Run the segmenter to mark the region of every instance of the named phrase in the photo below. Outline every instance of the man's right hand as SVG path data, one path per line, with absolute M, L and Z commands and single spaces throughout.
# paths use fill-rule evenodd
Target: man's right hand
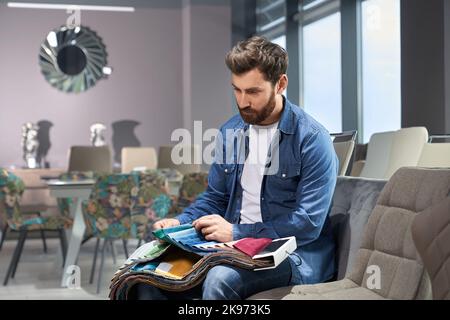
M 180 224 L 179 220 L 172 218 L 166 218 L 168 219 L 163 219 L 156 222 L 152 225 L 153 230 L 157 230 L 163 228 L 171 227 L 180 225 Z

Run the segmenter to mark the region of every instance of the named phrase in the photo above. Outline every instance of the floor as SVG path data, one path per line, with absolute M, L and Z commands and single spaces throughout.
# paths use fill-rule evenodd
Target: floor
M 14 279 L 10 279 L 7 286 L 3 286 L 3 282 L 17 242 L 16 240 L 6 240 L 0 253 L 0 300 L 11 299 L 18 299 L 57 300 L 62 299 L 75 300 L 84 299 L 82 300 L 108 299 L 110 279 L 125 260 L 124 252 L 121 241 L 116 241 L 114 246 L 116 250 L 117 260 L 115 264 L 110 251 L 106 251 L 105 260 L 100 293 L 96 294 L 98 271 L 100 263 L 100 253 L 97 262 L 97 270 L 93 284 L 89 284 L 89 280 L 96 240 L 92 239 L 88 241 L 81 246 L 78 262 L 80 269 L 80 284 L 79 288 L 64 288 L 60 287 L 62 272 L 61 261 L 57 257 L 60 252 L 58 249 L 60 244 L 58 239 L 54 238 L 52 239 L 47 239 L 47 253 L 44 253 L 41 239 L 27 239 L 22 254 Z M 137 242 L 130 241 L 128 245 L 128 252 L 131 254 L 136 247 Z

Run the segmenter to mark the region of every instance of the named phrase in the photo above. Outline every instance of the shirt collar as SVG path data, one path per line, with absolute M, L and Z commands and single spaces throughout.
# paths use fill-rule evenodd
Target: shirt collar
M 283 133 L 288 134 L 293 134 L 295 130 L 295 121 L 292 110 L 293 106 L 291 102 L 283 95 L 283 108 L 278 127 Z

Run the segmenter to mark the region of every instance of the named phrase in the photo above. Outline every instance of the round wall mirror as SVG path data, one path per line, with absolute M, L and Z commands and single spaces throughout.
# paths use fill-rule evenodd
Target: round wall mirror
M 49 33 L 41 46 L 39 57 L 39 63 L 43 74 L 45 78 L 51 85 L 64 92 L 82 92 L 94 86 L 98 80 L 107 76 L 111 73 L 111 68 L 107 66 L 107 54 L 105 46 L 100 38 L 95 32 L 84 26 L 69 28 L 64 26 L 56 30 L 54 30 Z

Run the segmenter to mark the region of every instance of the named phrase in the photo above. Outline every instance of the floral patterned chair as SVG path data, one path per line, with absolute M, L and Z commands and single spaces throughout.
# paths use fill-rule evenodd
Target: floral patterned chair
M 138 248 L 143 240 L 147 242 L 154 239 L 151 230 L 152 224 L 161 219 L 165 218 L 169 213 L 172 206 L 172 199 L 169 194 L 168 178 L 169 179 L 168 174 L 172 175 L 177 173 L 165 171 L 158 169 L 135 172 L 139 177 L 139 188 L 138 199 L 136 207 L 137 214 L 134 219 L 141 219 L 141 229 L 136 231 L 139 235 L 139 239 Z
M 100 267 L 97 286 L 97 293 L 99 292 L 104 262 L 104 254 L 107 245 L 111 246 L 114 260 L 115 261 L 113 240 L 122 239 L 126 257 L 128 258 L 127 239 L 133 239 L 146 240 L 150 223 L 166 216 L 171 206 L 171 200 L 167 191 L 167 179 L 155 169 L 142 172 L 134 172 L 130 174 L 114 174 L 98 176 L 89 200 L 83 203 L 83 211 L 88 232 L 93 234 L 97 239 L 90 279 L 91 284 L 93 281 L 100 240 L 103 239 Z
M 179 190 L 179 194 L 171 209 L 170 216 L 174 216 L 179 214 L 199 197 L 206 189 L 208 185 L 208 173 L 202 172 L 196 173 L 186 173 L 183 177 L 183 179 Z
M 64 229 L 70 227 L 72 223 L 72 219 L 64 215 L 60 215 L 44 217 L 39 212 L 23 215 L 21 211 L 19 202 L 25 187 L 23 182 L 20 178 L 4 169 L 0 169 L 0 213 L 7 222 L 9 228 L 13 231 L 19 232 L 19 239 L 17 244 L 3 284 L 6 286 L 10 278 L 14 278 L 26 238 L 29 231 L 41 230 L 58 231 L 62 248 L 63 260 L 65 256 L 67 245 Z
M 130 174 L 102 174 L 97 176 L 95 183 L 88 201 L 83 202 L 82 207 L 84 217 L 86 225 L 86 232 L 93 235 L 97 238 L 90 278 L 90 283 L 93 283 L 98 251 L 101 239 L 103 239 L 103 243 L 101 251 L 101 258 L 97 289 L 97 294 L 100 290 L 100 286 L 104 261 L 105 250 L 107 245 L 111 246 L 114 260 L 115 260 L 114 251 L 113 240 L 120 239 L 124 240 L 132 237 L 133 230 L 135 230 L 139 227 L 133 225 L 133 221 L 132 217 L 138 194 L 138 176 Z

